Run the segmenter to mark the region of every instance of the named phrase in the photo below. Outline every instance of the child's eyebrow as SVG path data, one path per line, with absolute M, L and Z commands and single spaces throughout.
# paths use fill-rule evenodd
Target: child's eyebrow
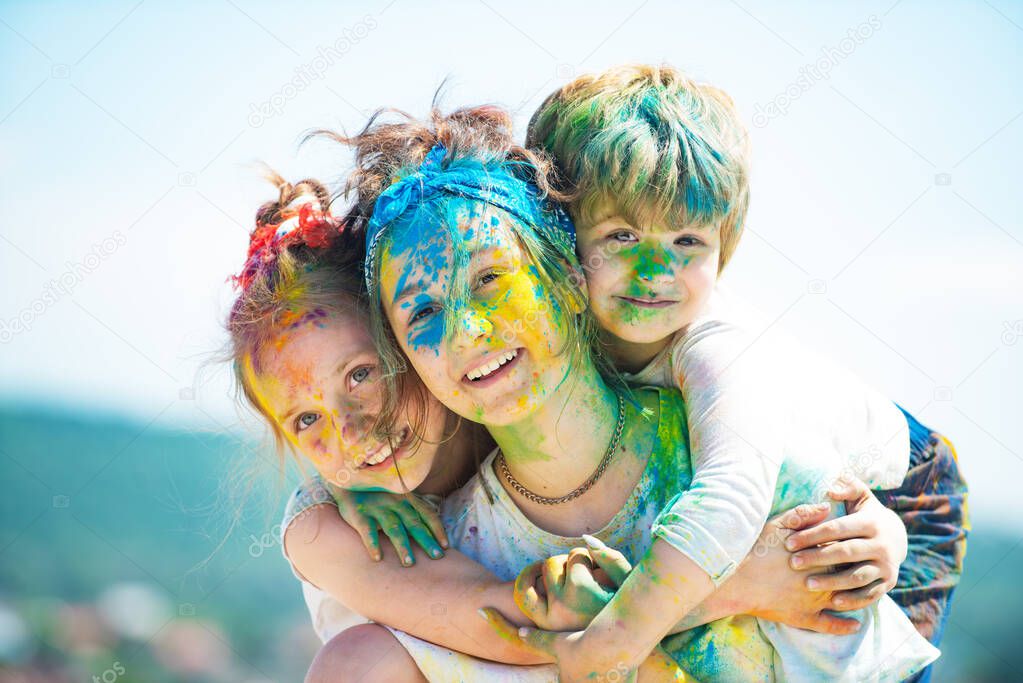
M 288 422 L 291 417 L 298 411 L 298 405 L 291 405 L 288 409 L 283 415 L 278 418 L 278 422 L 282 424 Z
M 641 225 L 636 225 L 620 214 L 614 214 L 595 223 L 590 229 L 596 229 L 600 234 L 613 232 L 625 229 L 645 234 L 650 233 L 656 233 L 661 231 Z
M 419 295 L 424 289 L 421 282 L 415 282 L 407 285 L 392 298 L 392 306 L 395 306 L 404 300 Z
M 470 269 L 477 267 L 478 262 L 485 257 L 490 256 L 496 259 L 510 251 L 511 245 L 492 245 L 490 246 L 479 246 L 470 250 L 467 268 Z M 398 292 L 392 299 L 392 306 L 396 306 L 405 300 L 416 296 L 424 292 L 426 288 L 422 284 L 421 278 L 419 281 L 409 283 Z
M 511 249 L 506 245 L 492 246 L 481 247 L 470 252 L 469 259 L 469 267 L 475 266 L 481 260 L 489 256 L 495 259 L 502 257 Z

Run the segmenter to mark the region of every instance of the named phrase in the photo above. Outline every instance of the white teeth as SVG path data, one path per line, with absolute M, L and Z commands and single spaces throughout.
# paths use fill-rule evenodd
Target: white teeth
M 516 357 L 518 350 L 506 352 L 495 358 L 488 363 L 466 374 L 471 381 L 488 376 L 494 372 L 500 367 Z
M 379 464 L 385 460 L 391 455 L 393 451 L 390 445 L 385 444 L 381 447 L 380 451 L 370 458 L 367 458 L 356 466 L 359 467 L 370 465 L 375 465 Z M 409 435 L 409 429 L 407 426 L 401 433 L 395 444 L 400 448 L 402 444 L 406 441 Z
M 375 465 L 382 462 L 391 455 L 391 447 L 384 445 L 379 452 L 372 457 L 364 461 L 363 465 Z

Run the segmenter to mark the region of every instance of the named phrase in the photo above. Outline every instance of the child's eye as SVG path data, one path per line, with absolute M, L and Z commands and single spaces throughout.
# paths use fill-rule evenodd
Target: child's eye
M 486 285 L 494 281 L 499 277 L 500 273 L 494 270 L 490 270 L 492 271 L 487 271 L 480 275 L 477 281 L 477 287 L 481 287 Z
M 359 384 L 366 380 L 370 375 L 372 371 L 372 366 L 361 366 L 353 370 L 350 376 L 350 384 L 354 389 L 354 386 Z
M 412 325 L 428 317 L 436 312 L 436 307 L 432 305 L 421 308 L 410 317 L 408 325 Z
M 300 414 L 296 419 L 295 424 L 295 432 L 301 432 L 314 424 L 319 419 L 319 415 L 315 413 L 310 413 L 309 412 Z
M 631 242 L 636 241 L 635 236 L 630 233 L 626 231 L 617 231 L 608 235 L 608 238 L 620 242 Z
M 675 242 L 675 244 L 685 247 L 698 247 L 704 245 L 701 239 L 691 235 L 685 235 L 678 238 Z

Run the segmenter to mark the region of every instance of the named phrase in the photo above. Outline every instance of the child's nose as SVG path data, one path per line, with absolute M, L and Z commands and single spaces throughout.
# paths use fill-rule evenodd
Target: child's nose
M 649 249 L 640 255 L 636 265 L 636 273 L 639 279 L 654 284 L 666 284 L 672 282 L 675 278 L 672 256 L 662 249 Z
M 353 447 L 359 445 L 366 437 L 373 424 L 371 417 L 361 412 L 350 412 L 341 416 L 340 427 L 338 431 L 342 445 L 347 448 Z
M 455 330 L 455 343 L 474 343 L 483 337 L 490 336 L 493 332 L 493 325 L 485 315 L 471 306 L 467 306 L 452 310 L 454 320 L 451 321 L 449 329 Z

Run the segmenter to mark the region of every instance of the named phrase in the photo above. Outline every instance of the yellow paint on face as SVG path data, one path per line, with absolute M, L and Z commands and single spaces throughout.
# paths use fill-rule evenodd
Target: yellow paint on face
M 406 484 L 413 487 L 421 483 L 431 469 L 443 429 L 445 415 L 437 409 L 429 410 L 422 443 L 411 442 L 401 452 L 403 458 L 400 477 L 397 465 L 375 470 L 364 467 L 365 459 L 387 444 L 375 435 L 372 428 L 380 407 L 383 384 L 379 382 L 379 360 L 365 321 L 361 316 L 335 313 L 323 314 L 313 310 L 314 315 L 298 316 L 282 334 L 287 340 L 273 339 L 255 357 L 249 355 L 240 360 L 241 371 L 256 405 L 293 449 L 310 461 L 321 476 L 346 488 L 404 491 Z
M 300 450 L 297 439 L 293 433 L 281 424 L 279 417 L 271 407 L 271 397 L 277 395 L 286 395 L 289 391 L 287 385 L 273 374 L 257 374 L 251 353 L 246 354 L 242 360 L 242 370 L 247 384 L 250 388 L 260 410 L 266 415 L 270 415 L 279 431 L 296 450 Z
M 417 226 L 397 226 L 381 252 L 381 296 L 398 339 L 430 391 L 449 407 L 466 418 L 488 422 L 486 403 L 503 405 L 500 411 L 506 418 L 559 384 L 568 373 L 568 360 L 561 355 L 569 328 L 565 317 L 553 301 L 553 297 L 519 243 L 511 219 L 501 211 L 486 205 L 465 213 L 469 216 L 452 227 L 435 226 L 428 232 Z M 525 348 L 527 357 L 509 375 L 507 394 L 478 395 L 462 379 L 468 365 L 489 353 L 516 349 Z M 454 285 L 463 279 L 469 283 L 467 294 Z

